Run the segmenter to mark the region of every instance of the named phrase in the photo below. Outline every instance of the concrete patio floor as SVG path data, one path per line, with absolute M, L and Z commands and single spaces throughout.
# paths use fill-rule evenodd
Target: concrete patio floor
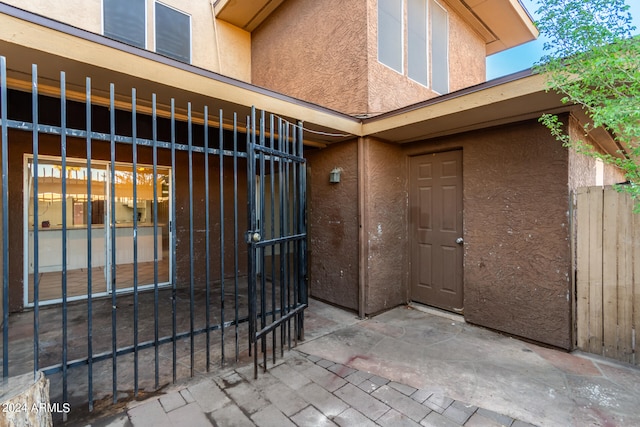
M 257 381 L 252 378 L 253 368 L 248 358 L 221 371 L 204 374 L 167 388 L 164 395 L 137 402 L 130 402 L 118 412 L 77 421 L 74 425 L 114 426 L 173 425 L 321 425 L 429 425 L 500 426 L 534 425 L 541 426 L 625 426 L 640 425 L 640 369 L 580 353 L 571 354 L 531 344 L 465 323 L 460 317 L 435 315 L 414 307 L 400 307 L 366 320 L 360 320 L 352 313 L 312 300 L 305 319 L 306 340 L 265 373 L 261 370 Z M 336 399 L 333 405 L 323 408 L 326 401 L 316 402 L 318 394 Z M 416 418 L 411 400 L 427 408 Z M 462 414 L 462 418 L 446 418 L 447 413 Z M 405 394 L 409 399 L 403 398 L 397 391 Z

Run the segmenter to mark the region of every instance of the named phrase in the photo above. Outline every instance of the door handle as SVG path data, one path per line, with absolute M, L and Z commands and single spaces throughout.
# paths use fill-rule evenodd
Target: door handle
M 460 245 L 463 244 L 464 240 L 462 237 L 458 237 L 455 242 Z

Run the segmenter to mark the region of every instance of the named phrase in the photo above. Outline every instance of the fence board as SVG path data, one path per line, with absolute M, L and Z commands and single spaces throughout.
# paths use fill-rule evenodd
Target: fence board
M 603 195 L 602 191 L 593 191 L 593 188 L 589 194 L 590 202 L 588 206 L 591 213 L 589 217 L 589 233 L 590 237 L 589 258 L 589 280 L 587 285 L 589 289 L 589 352 L 602 354 L 603 338 L 603 300 L 602 277 L 603 271 L 602 267 L 603 245 Z
M 617 211 L 619 206 L 617 193 L 605 191 L 604 196 L 603 229 L 602 284 L 603 312 L 603 351 L 605 356 L 615 358 L 616 354 L 617 336 L 617 244 L 618 236 Z
M 576 236 L 574 240 L 576 260 L 576 344 L 580 349 L 629 363 L 640 364 L 636 339 L 640 324 L 640 215 L 633 214 L 633 200 L 625 193 L 619 193 L 611 187 L 590 187 L 578 189 L 576 193 Z
M 632 259 L 633 247 L 633 243 L 631 239 L 631 227 L 632 219 L 629 213 L 632 211 L 632 203 L 629 197 L 622 193 L 618 193 L 618 210 L 617 214 L 618 218 L 618 231 L 617 254 L 618 270 L 617 281 L 617 304 L 618 308 L 617 313 L 617 354 L 616 359 L 624 361 L 628 363 L 632 361 L 632 337 L 633 331 L 632 324 L 633 302 L 632 298 L 633 284 L 633 263 Z
M 634 349 L 633 359 L 633 363 L 640 366 L 640 356 L 638 353 L 638 337 L 640 329 L 640 214 L 633 214 L 633 230 L 632 234 L 633 250 L 633 295 L 632 299 L 633 303 L 633 311 L 632 315 L 633 319 L 633 332 L 632 341 Z
M 589 290 L 590 286 L 589 278 L 590 270 L 589 254 L 591 234 L 589 232 L 591 208 L 590 201 L 590 192 L 588 187 L 578 189 L 576 196 L 576 205 L 582 208 L 576 210 L 577 228 L 577 234 L 582 239 L 575 249 L 576 257 L 576 265 L 585 268 L 578 268 L 576 274 L 576 297 L 577 301 L 576 314 L 577 325 L 576 328 L 577 346 L 584 349 L 589 348 L 590 330 L 589 322 L 590 296 Z

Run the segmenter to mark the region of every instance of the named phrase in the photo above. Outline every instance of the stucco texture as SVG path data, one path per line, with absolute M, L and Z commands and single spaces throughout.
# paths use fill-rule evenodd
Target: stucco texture
M 366 110 L 367 59 L 366 50 L 366 3 L 362 0 L 290 0 L 285 2 L 275 11 L 252 34 L 252 83 L 310 102 L 351 114 L 361 113 Z
M 571 349 L 571 280 L 568 168 L 568 151 L 552 138 L 544 127 L 534 120 L 517 124 L 410 144 L 403 148 L 403 154 L 409 156 L 456 149 L 463 149 L 464 263 L 464 317 L 469 322 L 564 349 Z M 401 252 L 388 253 L 389 262 L 403 262 Z
M 349 141 L 320 150 L 308 151 L 306 155 L 308 162 L 308 236 L 309 258 L 309 290 L 311 296 L 352 310 L 358 310 L 358 183 L 357 141 Z M 335 168 L 341 168 L 341 183 L 329 183 L 329 174 Z
M 365 252 L 362 257 L 365 274 L 365 315 L 373 314 L 407 302 L 408 298 L 407 280 L 408 276 L 407 261 L 407 210 L 408 202 L 406 189 L 406 161 L 400 147 L 371 138 L 366 138 L 363 145 L 364 183 L 365 200 L 363 216 L 364 240 Z
M 404 59 L 404 74 L 391 69 L 378 61 L 377 42 L 377 0 L 368 0 L 368 18 L 369 22 L 368 45 L 369 80 L 368 89 L 368 112 L 373 115 L 409 105 L 441 95 L 432 90 L 412 80 L 406 76 L 407 64 L 406 45 Z M 449 85 L 450 92 L 485 81 L 485 44 L 477 34 L 443 2 L 439 2 L 448 12 L 448 23 L 449 33 L 448 37 Z
M 568 151 L 551 138 L 547 130 L 534 121 L 444 139 L 430 142 L 434 149 L 441 145 L 463 147 L 464 224 L 464 317 L 470 322 L 543 343 L 567 349 L 571 348 L 571 293 L 570 230 L 568 214 Z

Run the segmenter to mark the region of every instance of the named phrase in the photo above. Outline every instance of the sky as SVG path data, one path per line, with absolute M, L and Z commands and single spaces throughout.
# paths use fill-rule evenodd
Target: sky
M 540 37 L 539 39 L 516 47 L 488 57 L 486 62 L 487 66 L 487 80 L 524 70 L 529 68 L 542 57 L 544 40 Z M 636 27 L 636 32 L 640 33 L 640 0 L 627 0 L 626 2 L 630 7 L 630 11 Z M 537 0 L 520 0 L 533 18 L 536 19 Z

